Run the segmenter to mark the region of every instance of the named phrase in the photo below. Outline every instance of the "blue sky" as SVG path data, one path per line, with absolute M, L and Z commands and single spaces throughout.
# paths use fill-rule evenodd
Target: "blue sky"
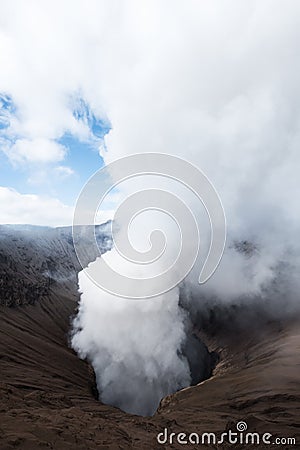
M 0 94 L 5 95 L 2 101 L 0 124 L 0 223 L 71 224 L 75 200 L 85 181 L 103 164 L 102 155 L 106 163 L 133 153 L 150 152 L 170 153 L 186 159 L 201 168 L 214 184 L 238 228 L 248 228 L 257 215 L 255 211 L 256 200 L 262 203 L 260 210 L 268 211 L 264 204 L 279 204 L 272 196 L 278 189 L 278 179 L 284 179 L 289 188 L 280 190 L 280 204 L 289 209 L 284 216 L 292 220 L 298 217 L 299 203 L 297 195 L 291 196 L 298 188 L 300 127 L 299 110 L 299 23 L 300 3 L 293 2 L 283 10 L 279 1 L 272 8 L 272 16 L 267 15 L 264 2 L 240 2 L 233 9 L 224 4 L 215 7 L 209 2 L 197 2 L 182 7 L 182 2 L 173 2 L 170 15 L 170 2 L 128 2 L 125 7 L 122 2 L 63 2 L 31 1 L 25 2 L 0 1 Z M 239 210 L 243 208 L 243 221 Z
M 111 126 L 107 118 L 96 116 L 87 102 L 78 96 L 73 99 L 73 106 L 70 112 L 77 123 L 85 128 L 84 136 L 80 137 L 77 133 L 66 131 L 53 141 L 64 149 L 63 158 L 57 158 L 60 160 L 41 161 L 37 158 L 28 159 L 16 154 L 16 142 L 22 140 L 23 136 L 17 133 L 13 122 L 18 119 L 18 108 L 11 97 L 3 92 L 0 96 L 0 172 L 1 186 L 14 190 L 22 194 L 32 194 L 46 198 L 54 198 L 69 206 L 74 205 L 81 189 L 94 172 L 103 166 L 103 160 L 99 152 L 100 147 L 105 152 L 105 136 L 109 133 Z M 42 151 L 43 142 L 41 142 L 41 148 L 37 148 L 37 152 Z

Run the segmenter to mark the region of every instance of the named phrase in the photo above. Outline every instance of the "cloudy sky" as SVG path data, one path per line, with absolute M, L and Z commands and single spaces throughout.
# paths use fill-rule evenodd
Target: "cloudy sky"
M 225 207 L 234 212 L 232 218 L 238 227 L 239 213 L 245 196 L 249 204 L 244 214 L 245 223 L 256 209 L 273 213 L 279 200 L 283 205 L 288 201 L 293 203 L 281 216 L 292 219 L 299 204 L 290 197 L 297 187 L 298 148 L 300 139 L 299 84 L 300 3 L 296 0 L 211 1 L 104 1 L 36 1 L 1 0 L 0 5 L 0 177 L 1 223 L 26 223 L 59 225 L 71 223 L 74 203 L 84 183 L 105 162 L 127 154 L 145 151 L 159 151 L 180 155 L 197 164 L 207 173 L 221 194 Z M 272 194 L 283 177 L 287 186 L 275 198 Z M 265 215 L 258 215 L 261 222 Z

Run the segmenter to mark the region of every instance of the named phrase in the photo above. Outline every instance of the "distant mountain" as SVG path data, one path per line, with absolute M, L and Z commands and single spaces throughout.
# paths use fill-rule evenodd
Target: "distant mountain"
M 0 303 L 9 306 L 14 306 L 34 303 L 48 294 L 50 286 L 64 291 L 69 290 L 76 293 L 77 275 L 81 268 L 75 252 L 72 234 L 72 227 L 65 227 L 55 228 L 26 225 L 1 225 L 0 230 Z M 102 254 L 111 248 L 110 224 L 106 223 L 95 227 L 95 231 L 99 249 Z M 85 227 L 80 227 L 80 237 L 79 244 L 85 253 L 86 265 L 98 256 L 93 245 L 92 246 Z

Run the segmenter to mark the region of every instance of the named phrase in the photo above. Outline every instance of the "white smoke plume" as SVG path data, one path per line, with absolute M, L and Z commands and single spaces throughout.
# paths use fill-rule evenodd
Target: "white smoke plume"
M 291 274 L 298 267 L 298 251 L 297 236 L 299 212 L 297 171 L 300 163 L 298 148 L 300 141 L 299 93 L 296 76 L 298 63 L 295 59 L 299 45 L 298 4 L 289 1 L 283 10 L 281 2 L 262 2 L 240 4 L 189 2 L 184 6 L 174 3 L 137 5 L 133 15 L 128 10 L 121 17 L 119 36 L 124 45 L 121 59 L 109 32 L 107 41 L 112 51 L 108 64 L 116 69 L 112 79 L 105 78 L 106 99 L 113 128 L 107 139 L 107 153 L 102 154 L 107 162 L 130 153 L 148 151 L 166 151 L 185 158 L 201 167 L 215 184 L 221 196 L 227 216 L 229 239 L 225 255 L 215 275 L 201 289 L 197 283 L 198 270 L 191 273 L 188 284 L 199 304 L 189 307 L 201 309 L 201 297 L 212 297 L 227 302 L 274 298 L 268 308 L 277 309 L 276 301 L 283 295 L 296 303 L 298 281 L 287 291 Z M 95 369 L 101 399 L 131 412 L 146 414 L 152 413 L 162 396 L 190 383 L 190 369 L 186 359 L 179 357 L 184 340 L 184 315 L 179 305 L 177 288 L 156 300 L 134 303 L 101 293 L 81 272 L 80 276 L 81 302 L 75 326 L 78 331 L 73 338 L 73 345 L 81 355 L 90 359 Z M 286 268 L 289 260 L 289 268 L 282 273 L 282 263 Z M 280 275 L 280 287 L 274 287 Z
M 180 348 L 185 338 L 184 327 L 184 312 L 178 308 L 179 295 L 178 288 L 151 301 L 136 301 L 116 298 L 110 294 L 99 292 L 99 288 L 93 284 L 83 270 L 79 277 L 80 288 L 82 292 L 79 312 L 74 324 L 75 328 L 80 329 L 73 337 L 72 345 L 78 352 L 81 357 L 88 357 L 91 361 L 95 370 L 100 398 L 103 402 L 119 407 L 127 412 L 144 415 L 150 415 L 154 413 L 162 397 L 190 384 L 191 378 L 188 364 L 185 357 L 180 355 Z
M 100 149 L 106 163 L 129 154 L 145 152 L 165 152 L 180 156 L 199 166 L 216 186 L 226 211 L 228 229 L 228 245 L 220 267 L 207 284 L 199 288 L 196 280 L 197 270 L 189 277 L 189 287 L 200 304 L 200 296 L 217 298 L 222 302 L 249 301 L 253 298 L 272 298 L 280 303 L 282 297 L 296 305 L 299 291 L 299 232 L 300 102 L 299 81 L 300 3 L 296 0 L 212 1 L 151 1 L 101 2 L 83 2 L 2 2 L 0 17 L 7 18 L 1 42 L 1 84 L 18 105 L 20 113 L 14 131 L 29 139 L 55 139 L 68 129 L 82 136 L 83 130 L 77 128 L 66 103 L 72 93 L 78 92 L 98 115 L 106 114 L 112 125 L 105 147 Z M 89 357 L 95 370 L 101 399 L 129 411 L 148 414 L 156 407 L 160 397 L 190 383 L 190 367 L 182 354 L 186 315 L 179 306 L 177 288 L 159 299 L 135 303 L 104 295 L 80 272 L 79 283 L 82 294 L 72 344 L 81 357 Z M 240 249 L 245 240 L 256 248 L 250 255 Z M 271 300 L 269 310 L 274 312 Z

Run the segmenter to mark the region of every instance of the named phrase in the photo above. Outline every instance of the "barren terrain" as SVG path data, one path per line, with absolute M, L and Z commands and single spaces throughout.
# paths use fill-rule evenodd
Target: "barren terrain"
M 116 449 L 211 448 L 230 448 L 224 444 L 200 445 L 158 444 L 155 437 L 166 428 L 173 433 L 212 432 L 219 434 L 230 428 L 234 431 L 237 421 L 245 421 L 250 432 L 270 433 L 275 437 L 295 437 L 300 442 L 299 430 L 300 398 L 300 334 L 298 317 L 290 318 L 283 321 L 271 320 L 260 312 L 259 305 L 255 308 L 250 321 L 239 325 L 244 314 L 242 307 L 214 311 L 213 305 L 209 314 L 198 322 L 197 331 L 210 350 L 218 352 L 221 357 L 211 378 L 195 386 L 183 390 L 163 399 L 157 413 L 152 417 L 132 416 L 98 401 L 93 371 L 87 362 L 81 361 L 68 346 L 70 319 L 76 309 L 78 297 L 76 283 L 76 274 L 79 269 L 68 229 L 23 232 L 2 227 L 0 243 L 0 375 L 0 448 L 4 450 L 15 448 L 30 450 L 48 448 L 57 450 Z M 298 448 L 300 447 L 279 444 L 276 448 Z M 233 448 L 256 448 L 248 445 L 234 445 Z M 262 444 L 258 448 L 269 448 Z

